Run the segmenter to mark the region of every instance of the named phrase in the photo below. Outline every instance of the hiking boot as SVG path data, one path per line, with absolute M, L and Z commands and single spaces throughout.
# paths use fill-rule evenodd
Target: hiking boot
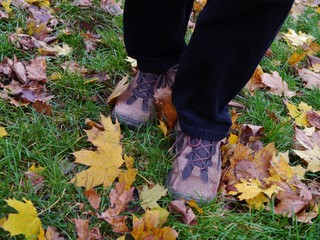
M 203 201 L 207 202 L 213 199 L 217 193 L 221 176 L 221 153 L 220 151 L 221 141 L 211 141 L 194 138 L 185 135 L 179 131 L 177 140 L 175 144 L 176 150 L 176 157 L 173 164 L 173 169 L 169 174 L 167 183 L 169 190 L 175 197 L 182 198 L 189 200 L 193 199 L 198 202 Z
M 128 87 L 118 98 L 115 106 L 111 114 L 116 117 L 121 123 L 125 123 L 130 127 L 137 127 L 145 124 L 154 117 L 154 107 L 155 103 L 154 96 L 156 89 L 161 88 L 172 87 L 177 69 L 177 64 L 167 71 L 160 74 L 149 73 L 143 72 L 139 70 L 136 77 L 133 81 Z

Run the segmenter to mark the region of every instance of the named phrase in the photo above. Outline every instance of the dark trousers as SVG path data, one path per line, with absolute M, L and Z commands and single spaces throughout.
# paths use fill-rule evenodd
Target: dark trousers
M 173 102 L 177 110 L 182 131 L 188 136 L 209 140 L 220 140 L 225 137 L 229 130 L 231 123 L 228 111 L 228 102 L 236 96 L 250 78 L 264 54 L 276 35 L 290 10 L 294 0 L 209 0 L 197 20 L 196 27 L 188 45 L 185 44 L 184 37 L 190 13 L 192 8 L 193 0 L 126 0 L 124 14 L 124 41 L 129 56 L 137 59 L 139 70 L 156 73 L 164 71 L 174 65 L 180 63 L 173 89 Z

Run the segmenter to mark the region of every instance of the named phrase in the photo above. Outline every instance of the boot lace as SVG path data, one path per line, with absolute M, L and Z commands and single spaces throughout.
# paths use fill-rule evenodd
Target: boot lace
M 141 71 L 138 72 L 137 83 L 135 88 L 133 89 L 131 97 L 125 103 L 129 105 L 135 102 L 138 98 L 142 98 L 142 107 L 143 111 L 147 111 L 149 107 L 149 100 L 153 98 L 154 98 L 154 94 L 156 89 L 159 88 L 171 87 L 173 84 L 178 65 L 175 65 L 165 72 L 164 72 L 160 74 L 146 73 Z
M 177 150 L 177 155 L 181 154 L 187 146 L 191 146 L 191 152 L 186 155 L 188 161 L 185 167 L 182 172 L 182 176 L 183 180 L 187 179 L 191 174 L 194 168 L 199 168 L 201 175 L 201 180 L 205 183 L 209 182 L 208 172 L 208 168 L 213 165 L 211 159 L 214 154 L 216 154 L 216 150 L 217 142 L 215 141 L 203 140 L 196 138 L 192 138 L 185 135 L 181 132 L 178 137 L 176 142 Z M 220 162 L 218 167 L 220 169 Z M 187 139 L 184 141 L 185 137 Z

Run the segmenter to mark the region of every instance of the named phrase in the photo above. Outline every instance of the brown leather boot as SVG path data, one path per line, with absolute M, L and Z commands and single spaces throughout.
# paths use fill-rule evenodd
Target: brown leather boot
M 130 85 L 128 87 L 118 98 L 115 107 L 112 112 L 112 115 L 118 119 L 122 123 L 126 124 L 130 127 L 137 127 L 146 124 L 149 120 L 153 118 L 154 114 L 154 94 L 156 89 L 159 88 L 172 87 L 177 69 L 177 64 L 167 71 L 160 74 L 149 73 L 138 71 L 137 75 Z
M 181 132 L 179 132 L 175 147 L 177 154 L 173 164 L 173 169 L 169 174 L 167 184 L 170 192 L 177 198 L 183 198 L 188 200 L 193 199 L 199 202 L 203 201 L 206 202 L 212 200 L 217 194 L 221 176 L 221 153 L 220 151 L 221 141 L 211 141 L 194 138 L 185 135 Z

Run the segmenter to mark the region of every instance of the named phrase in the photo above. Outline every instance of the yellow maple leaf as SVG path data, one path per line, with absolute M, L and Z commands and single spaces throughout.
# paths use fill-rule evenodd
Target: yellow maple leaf
M 114 105 L 116 101 L 116 100 L 120 94 L 121 94 L 127 89 L 128 85 L 128 77 L 123 77 L 121 81 L 119 81 L 115 88 L 108 98 L 107 101 L 110 105 Z
M 21 234 L 24 234 L 26 239 L 34 239 L 45 240 L 43 227 L 42 228 L 40 219 L 37 216 L 36 210 L 31 201 L 27 200 L 28 199 L 23 198 L 24 202 L 13 199 L 4 200 L 8 203 L 7 204 L 19 212 L 16 214 L 9 214 L 8 219 L 3 223 L 2 228 L 10 232 L 10 235 L 13 236 Z
M 29 172 L 39 173 L 45 170 L 45 168 L 40 166 L 38 167 L 34 166 L 36 165 L 34 164 L 28 169 L 28 173 Z
M 262 193 L 266 195 L 270 198 L 275 193 L 277 193 L 280 188 L 276 185 L 272 185 L 269 187 L 265 189 L 259 179 L 251 179 L 247 180 L 243 179 L 242 178 L 241 183 L 234 184 L 237 189 L 239 193 L 230 191 L 229 194 L 234 195 L 240 193 L 241 193 L 238 197 L 240 201 L 245 200 L 249 205 L 249 207 L 259 208 L 266 202 L 266 198 L 261 196 Z
M 302 102 L 298 105 L 298 107 L 293 104 L 288 102 L 289 101 L 285 101 L 285 105 L 286 105 L 289 112 L 288 114 L 294 119 L 297 126 L 306 127 L 310 125 L 307 120 L 307 112 L 311 110 L 312 108 L 312 107 L 307 105 L 306 103 Z
M 4 127 L 0 127 L 0 137 L 3 137 L 8 135 L 8 134 Z
M 59 45 L 54 45 L 53 47 L 57 53 L 58 56 L 66 56 L 70 54 L 72 50 L 71 46 L 70 48 L 68 44 L 64 43 L 63 44 L 61 48 Z
M 5 9 L 6 12 L 9 13 L 13 10 L 10 8 L 11 0 L 2 0 L 2 5 Z
M 148 209 L 158 208 L 160 207 L 157 202 L 159 199 L 167 194 L 167 189 L 164 188 L 164 187 L 157 184 L 152 188 L 150 189 L 149 190 L 148 186 L 144 186 L 142 190 L 140 195 L 141 197 L 141 205 L 145 210 Z
M 158 239 L 175 240 L 179 234 L 175 230 L 169 227 L 165 227 L 161 228 L 167 220 L 169 213 L 166 209 L 160 208 L 156 208 L 151 210 L 147 210 L 143 217 L 139 218 L 133 215 L 133 229 L 131 233 L 134 239 Z
M 307 53 L 305 50 L 304 52 L 300 53 L 295 52 L 295 53 L 292 54 L 288 60 L 288 63 L 291 65 L 295 65 L 301 61 L 306 57 Z
M 105 130 L 103 132 L 98 128 L 94 127 L 90 130 L 86 131 L 88 137 L 88 141 L 92 142 L 97 148 L 95 151 L 83 150 L 73 153 L 76 158 L 75 162 L 89 166 L 89 168 L 77 174 L 71 181 L 77 185 L 89 189 L 102 184 L 106 188 L 110 186 L 119 175 L 121 171 L 119 168 L 124 162 L 122 154 L 122 147 L 120 143 L 120 126 L 117 120 L 114 125 L 110 117 L 107 118 L 101 114 L 101 124 Z
M 288 33 L 283 33 L 283 36 L 284 38 L 290 46 L 295 47 L 303 46 L 304 47 L 308 47 L 315 39 L 313 36 L 306 34 L 300 31 L 299 30 L 298 35 L 294 30 L 290 29 L 289 28 Z
M 168 129 L 165 123 L 161 120 L 159 120 L 159 123 L 161 124 L 157 125 L 160 130 L 161 130 L 165 137 L 166 136 L 168 135 Z

